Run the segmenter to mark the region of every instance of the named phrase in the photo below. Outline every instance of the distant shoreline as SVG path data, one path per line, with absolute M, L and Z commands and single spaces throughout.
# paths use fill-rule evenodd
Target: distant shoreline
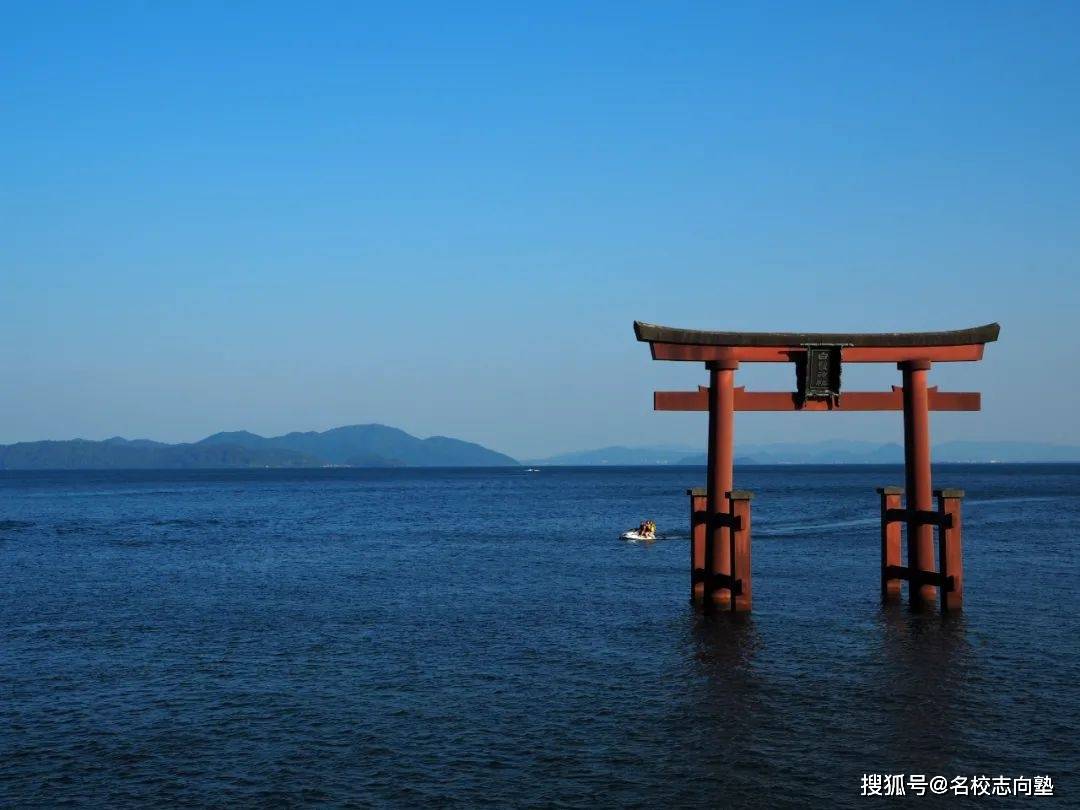
M 172 444 L 147 439 L 49 440 L 0 445 L 0 470 L 219 469 L 352 469 L 505 467 L 704 467 L 707 458 L 700 445 L 612 446 L 520 459 L 472 442 L 444 436 L 416 437 L 398 428 L 379 424 L 364 424 L 266 437 L 243 430 L 215 433 L 196 442 Z M 900 443 L 829 439 L 810 442 L 745 443 L 736 448 L 735 466 L 809 466 L 902 465 L 905 451 Z M 1080 447 L 1027 441 L 945 441 L 932 447 L 932 457 L 937 464 L 1080 463 Z
M 289 466 L 269 467 L 261 466 L 241 467 L 237 466 L 197 467 L 44 467 L 0 468 L 0 474 L 45 473 L 67 472 L 72 473 L 173 473 L 196 472 L 261 472 L 370 471 L 374 472 L 401 471 L 405 472 L 453 470 L 484 471 L 524 471 L 531 468 L 526 465 L 440 465 L 408 466 L 402 465 L 370 466 L 326 465 L 322 466 Z M 545 470 L 631 470 L 666 469 L 704 470 L 707 466 L 702 464 L 596 464 L 542 465 L 532 468 L 539 473 Z M 762 469 L 819 467 L 824 468 L 853 467 L 904 468 L 902 462 L 800 462 L 735 464 L 737 468 L 758 468 Z M 949 467 L 1080 466 L 1080 461 L 934 461 L 933 467 Z

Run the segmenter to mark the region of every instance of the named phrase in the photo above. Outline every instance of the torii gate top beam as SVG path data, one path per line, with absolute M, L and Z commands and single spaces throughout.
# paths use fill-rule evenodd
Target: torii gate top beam
M 826 345 L 840 347 L 844 362 L 902 362 L 912 360 L 949 361 L 973 361 L 982 359 L 985 343 L 997 340 L 1000 328 L 997 323 L 961 330 L 913 333 L 810 333 L 788 332 L 719 332 L 674 328 L 635 321 L 634 328 L 638 341 L 649 343 L 653 359 L 688 361 L 794 362 L 804 355 L 808 347 Z
M 681 329 L 634 321 L 634 329 L 638 340 L 642 342 L 686 345 L 743 347 L 748 346 L 795 347 L 826 344 L 859 347 L 929 347 L 971 345 L 997 341 L 1000 325 L 996 323 L 961 330 L 905 333 L 810 333 L 788 332 L 727 332 Z

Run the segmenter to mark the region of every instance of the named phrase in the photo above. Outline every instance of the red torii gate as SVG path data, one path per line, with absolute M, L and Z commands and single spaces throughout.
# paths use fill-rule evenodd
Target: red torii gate
M 940 587 L 942 612 L 961 608 L 963 589 L 960 501 L 962 490 L 932 490 L 928 411 L 979 411 L 981 403 L 980 393 L 945 393 L 926 385 L 931 363 L 982 360 L 985 344 L 997 340 L 1001 328 L 995 323 L 964 330 L 920 333 L 767 333 L 702 331 L 665 327 L 634 321 L 636 339 L 649 343 L 653 360 L 703 361 L 710 373 L 710 385 L 691 392 L 654 392 L 654 410 L 709 412 L 707 489 L 688 490 L 691 502 L 691 598 L 709 608 L 750 611 L 752 600 L 750 557 L 750 492 L 733 490 L 733 429 L 734 411 L 904 411 L 904 428 L 906 508 L 899 507 L 903 488 L 881 487 L 881 584 L 883 601 L 898 601 L 902 579 L 909 581 L 909 600 L 916 609 L 933 603 Z M 740 362 L 792 362 L 797 368 L 796 392 L 749 392 L 733 383 Z M 840 374 L 843 363 L 895 362 L 902 373 L 902 385 L 887 392 L 840 392 Z M 900 523 L 907 526 L 907 566 L 901 565 Z M 934 526 L 938 527 L 940 569 L 934 569 Z M 938 510 L 932 510 L 932 494 L 938 497 Z

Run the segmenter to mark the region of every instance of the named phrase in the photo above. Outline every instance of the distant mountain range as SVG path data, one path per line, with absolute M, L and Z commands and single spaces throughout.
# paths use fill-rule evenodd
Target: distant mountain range
M 144 439 L 128 440 L 118 437 L 101 441 L 82 440 L 25 442 L 0 446 L 0 469 L 154 469 L 275 467 L 294 468 L 335 466 L 366 467 L 520 466 L 515 459 L 477 444 L 440 436 L 421 439 L 393 427 L 371 424 L 341 427 L 321 432 L 295 432 L 269 439 L 246 431 L 216 433 L 196 443 L 167 444 Z
M 735 460 L 736 464 L 894 464 L 903 462 L 903 447 L 896 443 L 879 443 L 849 440 L 829 440 L 812 443 L 739 444 Z M 1023 463 L 1080 462 L 1080 447 L 1055 445 L 1043 443 L 953 441 L 934 446 L 932 454 L 935 463 Z M 707 455 L 687 447 L 669 446 L 647 446 L 637 447 L 615 446 L 562 454 L 543 459 L 533 459 L 526 462 L 532 465 L 566 466 L 617 465 L 705 465 Z
M 141 469 L 366 467 L 521 466 L 517 460 L 474 443 L 441 436 L 420 439 L 396 428 L 374 424 L 341 427 L 321 432 L 296 432 L 269 438 L 245 431 L 218 433 L 194 443 L 169 444 L 143 439 L 40 441 L 0 445 L 0 469 Z M 810 443 L 739 444 L 735 460 L 736 464 L 897 464 L 903 462 L 903 450 L 900 444 L 844 440 L 832 440 Z M 683 445 L 615 446 L 560 454 L 524 462 L 532 466 L 614 466 L 705 465 L 706 454 Z M 1080 462 L 1080 448 L 1042 443 L 954 441 L 933 447 L 933 461 L 945 463 L 1030 462 Z
M 740 449 L 743 463 L 756 464 L 891 464 L 903 462 L 903 447 L 895 443 L 878 443 L 849 440 L 827 440 L 813 443 L 777 443 L 741 445 Z M 706 464 L 706 453 L 690 453 L 675 463 L 686 465 Z M 942 460 L 935 452 L 934 459 L 938 461 Z

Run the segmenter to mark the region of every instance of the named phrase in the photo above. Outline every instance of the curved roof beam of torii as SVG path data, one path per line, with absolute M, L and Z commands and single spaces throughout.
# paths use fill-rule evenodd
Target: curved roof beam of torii
M 740 347 L 797 347 L 820 344 L 861 347 L 902 348 L 980 345 L 997 340 L 1000 330 L 998 322 L 961 330 L 905 333 L 820 333 L 798 332 L 727 332 L 681 329 L 635 321 L 634 328 L 637 339 L 642 342 L 697 346 Z

